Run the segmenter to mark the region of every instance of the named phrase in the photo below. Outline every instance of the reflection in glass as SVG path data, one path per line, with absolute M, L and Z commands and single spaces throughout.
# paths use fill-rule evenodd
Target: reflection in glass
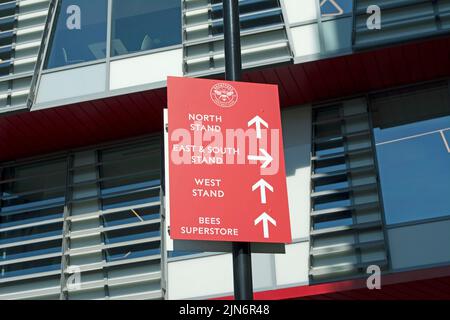
M 347 14 L 352 12 L 353 4 L 353 0 L 318 0 L 320 4 L 321 12 L 322 17 L 337 17 L 341 15 Z
M 106 250 L 106 258 L 108 262 L 112 262 L 117 261 L 145 257 L 149 257 L 161 254 L 160 245 L 160 241 L 154 242 L 141 244 L 122 247 L 112 248 Z
M 113 15 L 111 53 L 112 56 L 120 55 L 149 50 L 175 45 L 181 43 L 181 0 L 161 0 L 157 1 L 139 0 L 115 0 L 113 3 Z
M 59 256 L 58 258 L 39 260 L 26 263 L 13 264 L 5 266 L 1 271 L 0 275 L 0 279 L 27 275 L 37 273 L 53 271 L 60 270 L 61 268 L 61 259 Z
M 431 96 L 426 99 L 417 98 L 413 99 L 427 104 L 420 107 L 418 103 L 397 101 L 395 106 L 389 103 L 380 108 L 375 115 L 376 122 L 374 131 L 376 142 L 378 164 L 387 223 L 391 224 L 433 218 L 450 215 L 450 153 L 443 138 L 450 128 L 450 115 L 450 108 L 444 94 L 444 101 L 439 101 Z M 401 116 L 398 109 L 403 106 L 408 106 L 408 111 Z
M 107 0 L 62 0 L 59 9 L 55 28 L 50 48 L 50 53 L 46 64 L 46 68 L 53 68 L 102 59 L 106 57 L 107 12 Z

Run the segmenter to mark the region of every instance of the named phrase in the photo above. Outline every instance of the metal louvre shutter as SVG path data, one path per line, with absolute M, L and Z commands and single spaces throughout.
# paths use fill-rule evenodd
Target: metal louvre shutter
M 383 45 L 391 44 L 448 33 L 450 30 L 450 0 L 438 0 L 434 1 L 424 0 L 381 0 L 376 3 L 381 9 L 381 30 L 369 30 L 366 25 L 367 19 L 369 16 L 366 12 L 367 8 L 374 3 L 368 0 L 357 0 L 355 12 L 355 26 L 354 49 L 363 49 Z
M 161 281 L 160 185 L 160 149 L 159 138 L 143 144 L 76 154 L 74 155 L 71 176 L 73 187 L 64 239 L 66 243 L 66 259 L 63 263 L 66 271 L 65 278 L 69 267 L 77 266 L 81 269 L 82 287 L 75 290 L 64 286 L 63 293 L 67 299 L 147 299 L 162 298 Z
M 0 215 L 0 299 L 162 299 L 161 272 L 160 161 L 161 154 L 159 137 L 125 145 L 73 153 L 59 160 L 36 162 L 22 166 L 2 167 Z M 81 282 L 79 287 L 68 286 L 74 272 L 79 272 Z
M 386 253 L 382 217 L 382 211 L 378 191 L 378 185 L 372 138 L 366 102 L 358 99 L 329 106 L 314 108 L 313 129 L 312 177 L 312 186 L 311 201 L 312 205 L 311 220 L 310 276 L 312 282 L 333 279 L 346 278 L 364 273 L 368 265 L 379 265 L 382 269 L 387 267 L 388 262 Z
M 26 108 L 35 69 L 38 60 L 38 56 L 41 49 L 41 43 L 49 13 L 51 0 L 24 0 L 20 1 L 3 1 L 0 6 L 0 112 L 7 112 L 16 110 Z
M 183 36 L 184 58 L 184 74 L 190 76 L 199 76 L 224 72 L 224 50 L 222 16 L 222 2 L 217 0 L 183 0 Z M 241 33 L 243 68 L 249 68 L 274 63 L 290 61 L 292 57 L 286 32 L 279 0 L 240 0 Z
M 58 160 L 14 167 L 8 167 L 2 168 L 0 186 L 0 299 L 53 298 L 59 298 L 59 277 L 61 270 L 63 214 L 64 210 L 66 177 L 66 162 L 64 158 Z

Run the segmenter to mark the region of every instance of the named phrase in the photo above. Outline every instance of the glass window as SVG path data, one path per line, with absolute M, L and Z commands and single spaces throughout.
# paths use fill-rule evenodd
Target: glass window
M 18 259 L 37 256 L 46 254 L 57 253 L 61 253 L 61 240 L 55 240 L 53 241 L 41 242 L 24 245 L 0 249 L 0 262 L 8 261 Z
M 113 4 L 111 56 L 114 56 L 160 48 L 175 45 L 181 43 L 181 0 L 162 0 L 158 1 L 138 0 L 115 0 Z
M 411 94 L 379 100 L 374 103 L 374 130 L 379 170 L 387 224 L 399 223 L 450 215 L 450 150 L 448 146 L 450 125 L 450 108 L 446 89 Z
M 0 279 L 19 276 L 29 275 L 35 273 L 47 272 L 54 271 L 61 269 L 61 258 L 59 257 L 57 258 L 48 259 L 42 260 L 38 260 L 30 262 L 26 262 L 8 265 L 2 268 L 0 275 Z
M 102 204 L 104 210 L 129 206 L 133 206 L 153 202 L 158 202 L 160 194 L 160 151 L 159 146 L 154 148 L 144 145 L 136 147 L 128 147 L 120 149 L 106 150 L 101 153 L 102 164 L 100 174 L 102 178 L 101 189 Z
M 160 243 L 159 241 L 155 242 L 141 244 L 111 248 L 106 250 L 106 258 L 108 262 L 111 262 L 121 260 L 131 259 L 143 257 L 148 256 L 159 255 L 161 254 Z
M 107 227 L 117 226 L 127 224 L 137 223 L 147 221 L 155 220 L 160 218 L 160 210 L 159 205 L 143 208 L 135 208 L 122 211 L 116 212 L 109 214 L 103 216 L 104 222 L 104 226 Z
M 15 167 L 5 168 L 3 172 L 3 176 L 0 180 L 0 228 L 4 228 L 62 217 L 64 209 L 66 176 L 66 162 L 62 160 L 45 162 L 29 165 Z
M 60 5 L 55 28 L 53 32 L 53 37 L 47 62 L 46 67 L 51 68 L 103 59 L 106 57 L 107 17 L 107 0 L 62 0 Z
M 318 0 L 320 3 L 321 13 L 322 17 L 336 17 L 342 15 L 347 14 L 352 12 L 353 2 L 353 0 Z
M 108 244 L 119 243 L 137 240 L 143 239 L 147 239 L 159 237 L 161 235 L 160 228 L 159 224 L 152 224 L 148 225 L 140 226 L 136 227 L 128 228 L 105 232 L 105 243 Z

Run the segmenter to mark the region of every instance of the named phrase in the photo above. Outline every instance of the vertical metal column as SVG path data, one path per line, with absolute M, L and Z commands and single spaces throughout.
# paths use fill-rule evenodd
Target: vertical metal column
M 225 74 L 226 80 L 237 81 L 241 81 L 242 67 L 241 54 L 240 31 L 239 8 L 238 0 L 223 0 L 224 33 L 225 49 L 225 66 L 226 70 Z M 249 243 L 234 242 L 232 245 L 233 257 L 234 296 L 236 300 L 253 300 L 252 268 L 251 265 L 251 248 Z

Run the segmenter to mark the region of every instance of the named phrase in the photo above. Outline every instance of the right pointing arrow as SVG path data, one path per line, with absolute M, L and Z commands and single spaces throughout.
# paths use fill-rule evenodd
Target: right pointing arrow
M 252 191 L 254 191 L 259 188 L 260 188 L 260 192 L 261 202 L 262 204 L 266 204 L 266 188 L 270 190 L 272 192 L 274 191 L 273 187 L 263 179 L 260 179 L 257 183 L 252 186 Z
M 248 156 L 248 160 L 255 161 L 264 161 L 264 162 L 261 167 L 261 168 L 265 168 L 273 161 L 273 157 L 264 149 L 260 148 L 259 151 L 264 155 L 260 156 L 250 155 Z
M 277 225 L 275 220 L 270 216 L 266 213 L 265 212 L 259 216 L 254 222 L 255 226 L 262 222 L 263 224 L 263 234 L 265 239 L 269 238 L 269 227 L 268 223 L 270 222 L 271 224 L 275 226 Z

